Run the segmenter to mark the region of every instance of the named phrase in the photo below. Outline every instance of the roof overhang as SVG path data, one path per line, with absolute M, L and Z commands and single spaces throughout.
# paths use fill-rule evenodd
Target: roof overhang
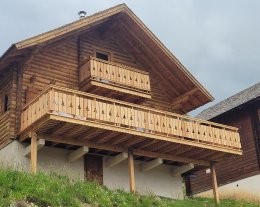
M 21 61 L 26 57 L 28 57 L 35 48 L 41 48 L 43 46 L 68 37 L 78 35 L 92 28 L 112 19 L 116 19 L 118 15 L 126 26 L 135 28 L 136 34 L 132 34 L 133 38 L 139 39 L 139 45 L 138 49 L 143 50 L 145 46 L 150 46 L 145 49 L 149 52 L 150 48 L 155 55 L 161 59 L 154 61 L 153 65 L 160 61 L 159 67 L 163 66 L 164 70 L 163 70 L 165 81 L 172 82 L 179 82 L 181 87 L 173 97 L 172 103 L 174 107 L 178 107 L 178 105 L 189 102 L 188 110 L 185 113 L 190 111 L 215 99 L 210 94 L 194 77 L 181 63 L 161 42 L 142 22 L 124 3 L 119 5 L 97 13 L 50 31 L 14 44 L 6 51 L 0 59 L 0 71 L 15 62 Z M 191 96 L 198 102 L 194 104 L 191 103 L 195 101 L 188 100 Z M 168 73 L 172 75 L 170 80 Z M 183 79 L 187 82 L 182 83 Z M 175 87 L 171 87 L 173 91 Z

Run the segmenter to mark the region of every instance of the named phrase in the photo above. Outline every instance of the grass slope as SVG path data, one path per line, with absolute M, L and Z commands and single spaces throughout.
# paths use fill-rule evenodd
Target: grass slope
M 24 203 L 33 203 L 38 206 L 43 207 L 51 206 L 54 207 L 67 206 L 72 207 L 89 206 L 112 207 L 154 207 L 158 206 L 163 207 L 210 207 L 215 205 L 212 199 L 186 199 L 182 201 L 177 201 L 169 199 L 165 199 L 153 196 L 143 196 L 136 194 L 132 194 L 121 191 L 111 191 L 92 182 L 84 182 L 75 180 L 73 181 L 66 177 L 53 174 L 49 175 L 42 173 L 35 175 L 9 170 L 4 170 L 0 169 L 0 207 L 15 206 L 29 206 Z M 227 200 L 223 200 L 220 206 L 223 207 L 255 207 L 260 206 L 259 204 L 250 203 Z M 14 203 L 19 203 L 19 205 L 14 205 Z

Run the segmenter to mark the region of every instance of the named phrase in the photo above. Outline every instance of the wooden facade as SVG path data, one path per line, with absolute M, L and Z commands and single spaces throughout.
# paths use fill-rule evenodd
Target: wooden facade
M 188 112 L 212 100 L 212 97 L 184 67 L 125 5 L 120 5 L 46 33 L 12 45 L 0 60 L 1 87 L 0 94 L 3 99 L 8 94 L 8 110 L 1 110 L 0 137 L 1 148 L 12 139 L 17 139 L 22 142 L 32 142 L 32 158 L 38 154 L 35 150 L 36 142 L 35 137 L 46 140 L 46 146 L 66 148 L 74 150 L 81 146 L 88 146 L 93 154 L 108 154 L 113 156 L 123 152 L 130 152 L 129 167 L 133 166 L 134 159 L 149 160 L 156 158 L 163 159 L 165 164 L 180 166 L 191 162 L 197 166 L 210 166 L 212 163 L 234 155 L 242 154 L 239 135 L 236 128 L 192 118 L 184 115 Z M 134 192 L 134 180 L 133 169 L 130 169 L 131 189 Z M 37 159 L 32 162 L 34 173 Z
M 259 124 L 260 117 L 259 114 L 260 108 L 260 104 L 259 100 L 254 100 L 247 104 L 244 104 L 233 110 L 229 112 L 220 115 L 212 119 L 212 121 L 223 124 L 227 124 L 238 128 L 241 139 L 241 143 L 243 150 L 243 156 L 238 157 L 222 162 L 216 164 L 216 169 L 218 177 L 218 181 L 219 185 L 223 185 L 256 175 L 260 174 L 260 165 L 259 158 L 260 154 L 259 149 L 260 138 L 259 129 L 260 125 Z M 187 175 L 186 182 L 187 186 L 188 194 L 195 194 L 211 189 L 211 181 L 210 174 L 207 174 L 205 170 L 203 170 L 198 172 L 191 176 Z
M 17 106 L 16 101 L 17 91 L 16 93 L 17 85 L 17 81 L 16 83 L 17 75 L 17 70 L 15 66 L 8 68 L 7 72 L 0 75 L 0 128 L 0 149 L 10 142 L 12 138 L 16 137 L 15 136 L 16 130 L 16 118 Z

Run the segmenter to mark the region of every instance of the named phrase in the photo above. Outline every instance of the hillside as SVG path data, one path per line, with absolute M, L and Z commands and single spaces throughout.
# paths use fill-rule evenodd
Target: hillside
M 42 173 L 35 175 L 9 170 L 0 170 L 0 207 L 15 206 L 23 207 L 30 206 L 49 207 L 47 206 L 58 207 L 62 206 L 77 207 L 83 206 L 90 207 L 94 207 L 98 206 L 103 207 L 154 207 L 158 206 L 167 207 L 210 207 L 215 205 L 212 199 L 188 199 L 181 201 L 177 201 L 151 196 L 141 196 L 137 194 L 132 194 L 121 191 L 111 191 L 92 182 L 83 182 L 75 180 L 73 181 L 63 176 L 53 175 L 55 174 L 49 175 Z M 250 203 L 227 200 L 222 200 L 221 207 L 259 207 L 259 204 Z

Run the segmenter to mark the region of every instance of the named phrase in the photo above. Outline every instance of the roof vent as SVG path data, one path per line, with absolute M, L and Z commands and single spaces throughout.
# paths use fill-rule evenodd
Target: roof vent
M 84 18 L 85 16 L 86 18 L 86 13 L 87 15 L 86 11 L 79 11 L 78 14 L 80 19 Z

